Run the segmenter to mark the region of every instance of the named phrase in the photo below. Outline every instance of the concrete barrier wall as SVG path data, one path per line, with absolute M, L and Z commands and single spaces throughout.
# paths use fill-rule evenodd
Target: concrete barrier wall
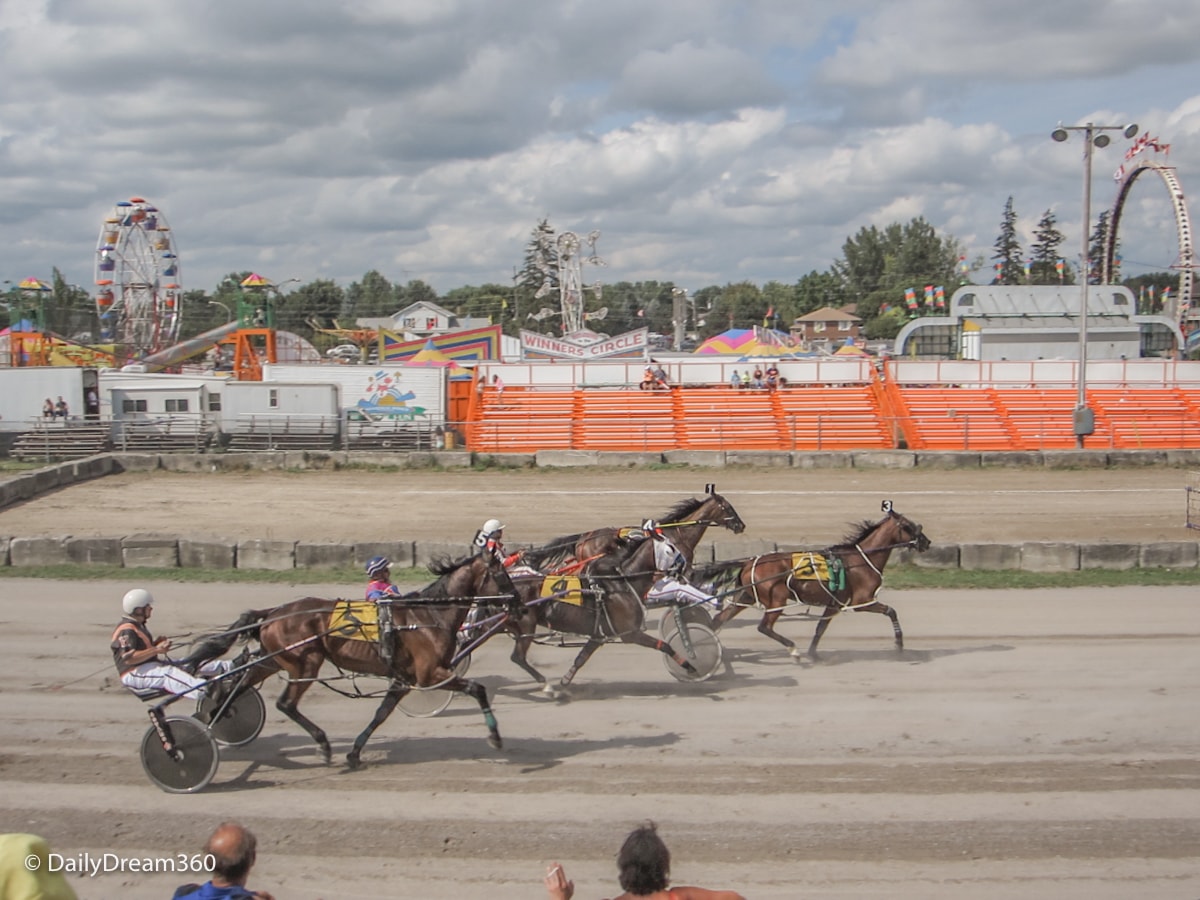
M 0 508 L 90 479 L 121 472 L 166 469 L 178 471 L 215 470 L 331 469 L 371 465 L 460 468 L 479 463 L 501 467 L 639 466 L 666 463 L 718 468 L 733 465 L 808 468 L 985 468 L 989 466 L 1067 468 L 1145 465 L 1200 466 L 1200 450 L 1156 451 L 935 452 L 890 450 L 871 452 L 827 452 L 669 451 L 665 453 L 606 453 L 594 451 L 543 451 L 536 454 L 496 454 L 477 457 L 466 451 L 391 453 L 343 451 L 277 451 L 237 454 L 107 454 L 16 475 L 0 483 Z M 471 551 L 467 544 L 421 541 L 370 542 L 347 545 L 278 540 L 229 541 L 216 537 L 132 534 L 107 537 L 28 537 L 0 535 L 0 566 L 31 567 L 73 563 L 123 567 L 281 570 L 361 566 L 374 555 L 387 555 L 397 568 L 424 566 L 438 557 L 458 557 Z M 1166 541 L 1145 544 L 1038 542 L 1015 544 L 949 544 L 934 546 L 926 555 L 900 550 L 895 561 L 921 567 L 1050 572 L 1086 569 L 1195 568 L 1200 565 L 1200 542 Z M 787 549 L 767 541 L 724 538 L 697 546 L 696 564 Z
M 75 564 L 131 568 L 171 568 L 280 570 L 359 567 L 375 554 L 389 556 L 396 568 L 424 567 L 437 558 L 457 558 L 472 552 L 469 544 L 425 541 L 368 542 L 349 545 L 278 540 L 228 540 L 179 536 L 136 534 L 122 537 L 0 537 L 0 564 L 17 568 Z M 1066 542 L 1026 542 L 1018 544 L 938 544 L 922 555 L 906 549 L 895 553 L 893 562 L 927 568 L 1004 571 L 1059 572 L 1086 569 L 1197 568 L 1200 564 L 1200 543 L 1185 541 L 1168 541 L 1142 544 L 1078 544 Z M 758 539 L 724 538 L 699 544 L 695 554 L 696 565 L 796 548 Z

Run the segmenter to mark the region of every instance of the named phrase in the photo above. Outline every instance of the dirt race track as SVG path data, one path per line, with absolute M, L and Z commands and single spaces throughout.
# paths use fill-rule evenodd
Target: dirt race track
M 545 863 L 563 861 L 582 900 L 616 894 L 614 853 L 629 827 L 653 817 L 673 851 L 675 881 L 736 887 L 751 898 L 1194 898 L 1200 896 L 1199 608 L 1194 588 L 1064 591 L 888 592 L 906 632 L 906 650 L 898 655 L 883 617 L 845 614 L 830 625 L 821 663 L 796 662 L 756 632 L 747 613 L 721 633 L 728 667 L 701 685 L 675 682 L 656 653 L 637 647 L 605 646 L 580 673 L 569 701 L 545 700 L 508 660 L 509 640 L 499 637 L 476 655 L 470 674 L 489 687 L 506 747 L 492 751 L 476 706 L 462 697 L 436 718 L 393 717 L 367 746 L 365 769 L 349 773 L 338 762 L 375 706 L 314 688 L 302 706 L 335 742 L 335 765 L 321 765 L 309 738 L 270 705 L 264 734 L 244 748 L 224 751 L 214 784 L 194 797 L 163 794 L 142 773 L 137 750 L 147 723 L 141 703 L 114 684 L 107 641 L 126 582 L 65 583 L 3 578 L 0 588 L 0 830 L 42 833 L 60 854 L 159 859 L 194 853 L 221 819 L 239 818 L 259 833 L 261 854 L 251 882 L 284 899 L 538 898 Z M 266 476 L 260 487 L 206 478 L 95 482 L 0 514 L 0 533 L 120 533 L 158 529 L 164 503 L 186 511 L 188 530 L 232 535 L 253 527 L 300 539 L 390 538 L 398 520 L 405 536 L 462 537 L 493 509 L 509 520 L 511 538 L 535 538 L 660 510 L 703 485 L 705 473 L 567 473 Z M 835 539 L 850 520 L 872 517 L 884 495 L 940 539 L 1184 540 L 1180 470 L 1136 470 L 1125 473 L 943 473 L 929 481 L 893 474 L 799 473 L 720 473 L 718 483 L 759 537 L 801 531 L 803 540 Z M 273 605 L 304 594 L 345 595 L 355 586 L 198 585 L 154 582 L 156 633 L 184 634 L 230 621 L 245 607 Z M 81 898 L 159 900 L 190 875 L 127 873 L 69 877 Z M 563 673 L 575 651 L 535 646 L 531 659 L 552 678 Z M 805 642 L 812 622 L 791 621 L 782 630 Z M 373 508 L 389 500 L 405 508 L 403 516 L 383 516 Z M 320 515 L 297 516 L 297 494 Z M 274 679 L 264 689 L 270 702 L 282 686 Z

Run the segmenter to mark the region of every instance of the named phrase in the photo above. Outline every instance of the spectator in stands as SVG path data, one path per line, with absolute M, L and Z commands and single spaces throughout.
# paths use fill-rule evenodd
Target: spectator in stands
M 715 891 L 697 887 L 685 886 L 670 888 L 670 852 L 657 833 L 655 823 L 649 822 L 628 835 L 617 857 L 619 884 L 625 891 L 614 900 L 632 900 L 639 897 L 648 900 L 746 900 L 742 895 L 734 891 Z M 553 863 L 544 879 L 548 900 L 571 900 L 574 893 L 574 883 L 568 879 L 561 865 Z
M 665 390 L 669 389 L 668 377 L 664 368 L 659 364 L 654 371 L 654 385 L 655 389 L 661 389 Z
M 85 419 L 94 420 L 99 418 L 100 403 L 98 392 L 94 386 L 90 386 L 85 395 Z
M 757 365 L 753 373 L 751 387 L 754 389 L 762 389 L 765 387 L 763 370 Z
M 505 388 L 505 384 L 498 374 L 493 374 L 492 379 L 492 387 L 495 392 L 497 405 L 501 404 L 503 399 L 503 395 Z
M 732 373 L 729 380 L 729 386 L 733 389 L 740 389 L 742 383 L 741 381 L 741 377 L 736 369 Z
M 54 402 L 49 398 L 47 397 L 44 402 L 42 414 L 44 419 L 53 419 L 56 415 Z
M 55 416 L 62 418 L 65 423 L 69 413 L 69 408 L 67 403 L 61 395 L 59 395 L 55 407 Z
M 652 366 L 646 365 L 639 388 L 642 390 L 652 390 L 655 386 L 655 381 L 654 370 Z
M 751 386 L 751 371 L 747 369 L 742 372 L 741 377 L 742 381 L 741 385 L 742 389 L 749 389 Z
M 779 385 L 779 371 L 775 363 L 771 362 L 765 372 L 765 383 L 767 391 L 775 391 Z
M 204 847 L 204 855 L 213 860 L 213 876 L 205 885 L 188 884 L 177 889 L 171 900 L 273 900 L 272 895 L 264 891 L 250 891 L 245 886 L 256 859 L 256 837 L 250 830 L 234 822 L 223 822 L 210 836 Z

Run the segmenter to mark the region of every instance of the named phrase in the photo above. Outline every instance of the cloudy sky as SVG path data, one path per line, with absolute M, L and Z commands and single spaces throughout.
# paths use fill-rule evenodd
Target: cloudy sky
M 134 0 L 1 0 L 0 13 L 0 278 L 48 277 L 54 265 L 72 282 L 91 286 L 99 227 L 115 202 L 138 194 L 160 206 L 176 235 L 185 287 L 211 290 L 228 271 L 253 269 L 275 280 L 332 278 L 345 286 L 373 267 L 397 283 L 420 277 L 441 292 L 466 284 L 510 281 L 535 223 L 546 217 L 557 230 L 600 231 L 601 281 L 668 279 L 691 289 L 738 280 L 789 282 L 829 267 L 859 228 L 924 217 L 975 255 L 990 257 L 1007 197 L 1012 195 L 1025 247 L 1042 212 L 1054 209 L 1072 261 L 1078 258 L 1083 180 L 1083 141 L 1051 142 L 1057 123 L 1137 124 L 1172 149 L 1140 156 L 1170 163 L 1200 206 L 1200 6 L 1195 0 L 1017 0 L 1001 5 L 964 0 L 209 0 L 187 3 Z M 1163 181 L 1144 176 L 1136 182 L 1120 223 L 1126 276 L 1165 269 L 1179 261 L 1175 222 Z M 1113 146 L 1096 152 L 1092 218 L 1116 199 L 1114 173 L 1128 144 L 1116 132 Z

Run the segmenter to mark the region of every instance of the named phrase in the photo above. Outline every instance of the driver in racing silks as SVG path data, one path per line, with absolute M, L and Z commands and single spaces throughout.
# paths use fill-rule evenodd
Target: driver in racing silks
M 665 536 L 662 526 L 650 518 L 643 522 L 642 529 L 647 538 L 654 541 L 655 570 L 660 575 L 644 597 L 647 607 L 677 604 L 681 605 L 704 604 L 720 610 L 722 604 L 713 596 L 686 581 L 685 572 L 688 567 L 688 558 Z
M 384 556 L 374 556 L 365 564 L 365 570 L 369 580 L 365 592 L 366 601 L 375 603 L 382 608 L 378 610 L 380 653 L 384 660 L 390 664 L 394 653 L 393 620 L 390 601 L 402 597 L 398 587 L 390 581 L 390 560 Z

